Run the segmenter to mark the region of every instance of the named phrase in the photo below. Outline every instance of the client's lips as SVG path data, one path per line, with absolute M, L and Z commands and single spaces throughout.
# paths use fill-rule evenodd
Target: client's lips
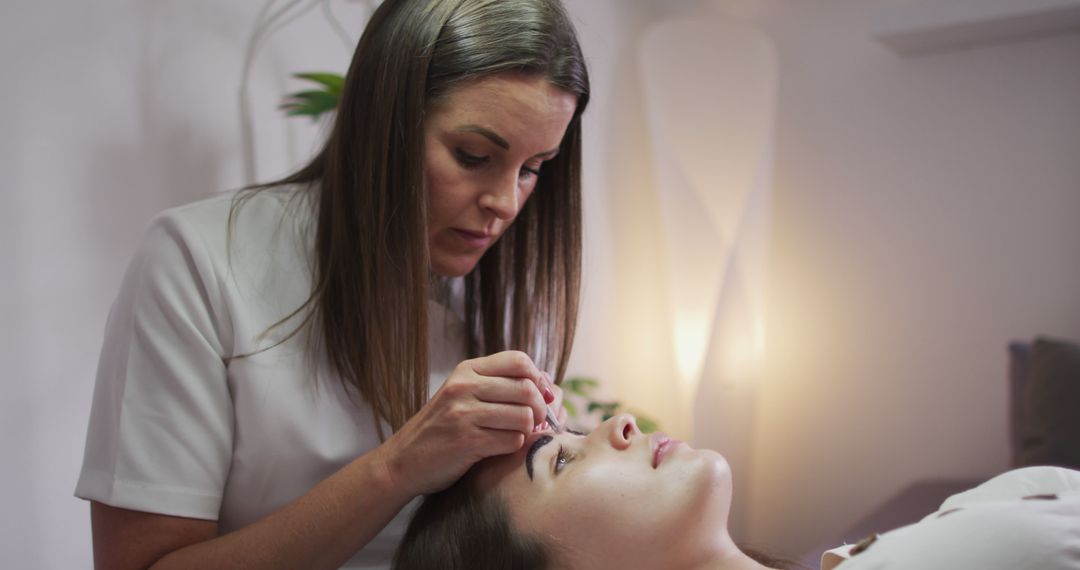
M 673 439 L 661 432 L 655 432 L 650 438 L 650 445 L 653 451 L 653 456 L 652 465 L 655 470 L 667 457 L 674 448 L 682 442 Z

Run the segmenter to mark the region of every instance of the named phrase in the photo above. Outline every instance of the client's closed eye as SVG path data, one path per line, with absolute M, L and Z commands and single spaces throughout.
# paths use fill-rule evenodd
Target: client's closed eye
M 476 169 L 490 162 L 490 156 L 480 156 L 472 154 L 461 149 L 455 149 L 454 155 L 456 160 L 461 166 L 467 169 Z

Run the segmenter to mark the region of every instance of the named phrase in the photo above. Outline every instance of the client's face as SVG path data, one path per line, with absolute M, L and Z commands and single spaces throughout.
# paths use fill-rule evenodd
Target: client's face
M 506 501 L 515 526 L 568 553 L 576 568 L 629 566 L 639 568 L 692 565 L 713 554 L 722 542 L 729 540 L 726 529 L 731 494 L 729 465 L 720 454 L 707 450 L 695 450 L 662 434 L 643 435 L 630 415 L 621 415 L 608 420 L 590 434 L 540 432 L 530 436 L 519 453 L 488 459 L 477 467 L 475 482 L 481 492 L 497 492 Z

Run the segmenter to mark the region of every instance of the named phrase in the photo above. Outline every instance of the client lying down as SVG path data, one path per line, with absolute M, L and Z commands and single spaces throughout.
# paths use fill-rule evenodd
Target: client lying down
M 484 460 L 451 488 L 427 497 L 415 515 L 393 562 L 395 570 L 460 569 L 701 569 L 732 570 L 769 568 L 739 549 L 728 534 L 727 520 L 732 497 L 731 472 L 723 456 L 710 450 L 696 450 L 658 434 L 645 435 L 639 431 L 631 415 L 619 415 L 607 421 L 590 434 L 540 432 L 529 437 L 519 453 Z M 1005 473 L 970 491 L 955 496 L 921 522 L 886 533 L 858 545 L 834 549 L 823 557 L 823 570 L 900 569 L 978 569 L 983 570 L 1080 569 L 1080 472 L 1054 468 L 1029 468 Z

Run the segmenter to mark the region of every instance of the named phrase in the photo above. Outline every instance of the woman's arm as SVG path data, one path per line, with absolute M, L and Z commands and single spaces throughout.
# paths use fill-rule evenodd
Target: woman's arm
M 205 567 L 250 568 L 337 568 L 378 533 L 414 495 L 393 481 L 380 447 L 354 461 L 282 509 L 248 526 L 217 538 L 217 522 L 148 513 L 112 507 L 96 502 L 91 503 L 95 568 L 182 568 Z
M 461 363 L 425 407 L 382 445 L 353 461 L 280 510 L 248 526 L 216 538 L 217 522 L 139 512 L 92 503 L 92 522 L 96 566 L 102 568 L 337 568 L 365 545 L 415 496 L 447 487 L 481 458 L 516 451 L 534 426 L 543 420 L 546 403 L 557 390 L 524 353 L 509 351 Z

